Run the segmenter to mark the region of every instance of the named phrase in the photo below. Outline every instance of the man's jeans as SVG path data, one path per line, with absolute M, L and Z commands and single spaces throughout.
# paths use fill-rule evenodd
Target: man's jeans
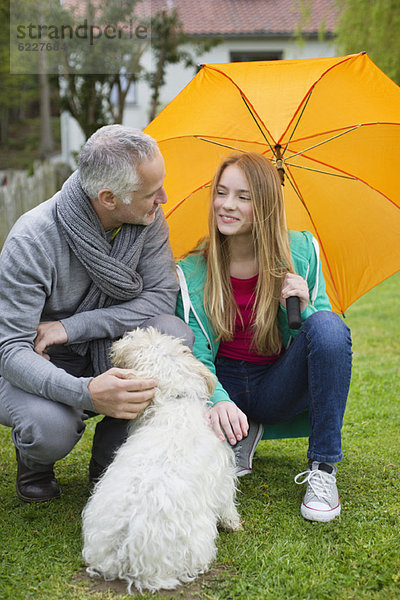
M 89 415 L 80 409 L 69 406 L 28 393 L 12 385 L 0 376 L 0 424 L 11 427 L 14 444 L 17 448 L 24 464 L 32 470 L 45 471 L 50 465 L 66 456 L 80 439 L 85 429 L 85 420 L 94 414 Z M 105 417 L 97 424 L 93 442 L 93 457 L 99 465 L 106 466 L 111 462 L 114 453 L 126 438 L 128 427 L 132 421 Z M 182 321 L 173 315 L 159 315 L 148 320 L 142 326 L 154 326 L 164 333 L 183 339 L 187 346 L 192 347 L 194 340 L 193 331 Z M 66 345 L 63 354 L 54 359 L 54 363 L 77 377 L 90 377 L 92 373 L 90 357 L 81 357 L 71 352 Z
M 301 329 L 289 347 L 275 363 L 262 365 L 222 357 L 218 357 L 216 363 L 217 376 L 230 397 L 249 418 L 256 423 L 273 424 L 288 421 L 308 409 L 310 414 L 311 430 L 309 441 L 308 458 L 321 462 L 338 462 L 342 459 L 341 438 L 341 431 L 351 375 L 351 365 L 352 359 L 350 330 L 336 314 L 326 311 L 319 311 L 310 316 L 303 324 Z

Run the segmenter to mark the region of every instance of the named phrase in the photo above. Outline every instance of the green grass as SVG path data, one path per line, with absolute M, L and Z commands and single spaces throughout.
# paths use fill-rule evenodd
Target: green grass
M 400 273 L 371 291 L 347 311 L 346 322 L 352 329 L 354 357 L 353 376 L 343 432 L 344 459 L 339 467 L 338 482 L 343 506 L 341 518 L 326 524 L 305 522 L 298 511 L 305 487 L 294 485 L 293 476 L 305 467 L 307 439 L 263 441 L 256 452 L 253 474 L 241 479 L 239 497 L 240 511 L 244 521 L 244 532 L 220 534 L 217 564 L 211 574 L 170 594 L 143 595 L 135 598 L 192 598 L 220 600 L 326 600 L 394 600 L 400 597 L 400 322 L 399 313 Z M 61 500 L 36 506 L 22 503 L 15 496 L 15 459 L 8 429 L 0 427 L 0 598 L 10 600 L 38 599 L 43 600 L 110 600 L 117 597 L 111 589 L 96 587 L 82 576 L 80 514 L 88 495 L 87 468 L 94 423 L 90 423 L 83 439 L 70 456 L 56 466 L 56 472 L 63 489 Z M 124 600 L 130 596 L 123 594 L 117 598 Z

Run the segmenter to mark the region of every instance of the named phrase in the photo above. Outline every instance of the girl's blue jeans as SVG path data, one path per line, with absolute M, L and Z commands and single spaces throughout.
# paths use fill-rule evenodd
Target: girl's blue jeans
M 305 320 L 299 332 L 283 355 L 274 363 L 263 365 L 222 357 L 216 358 L 216 373 L 219 380 L 231 398 L 249 419 L 257 423 L 272 424 L 288 421 L 308 409 L 310 414 L 311 434 L 309 439 L 308 458 L 320 462 L 339 462 L 342 458 L 341 431 L 348 392 L 350 384 L 352 356 L 350 331 L 338 315 L 327 311 L 318 311 Z

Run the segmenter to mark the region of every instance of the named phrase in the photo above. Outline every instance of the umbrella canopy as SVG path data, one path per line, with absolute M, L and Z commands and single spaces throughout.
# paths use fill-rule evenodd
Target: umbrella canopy
M 333 310 L 342 312 L 361 295 L 400 269 L 400 170 L 398 165 L 400 149 L 400 88 L 392 81 L 364 54 L 332 58 L 204 65 L 188 86 L 144 130 L 156 139 L 166 162 L 168 202 L 165 206 L 173 252 L 177 258 L 193 248 L 199 238 L 207 234 L 207 220 L 211 180 L 220 161 L 235 151 L 254 151 L 264 154 L 277 165 L 284 180 L 284 195 L 289 229 L 308 229 L 319 240 L 323 270 Z

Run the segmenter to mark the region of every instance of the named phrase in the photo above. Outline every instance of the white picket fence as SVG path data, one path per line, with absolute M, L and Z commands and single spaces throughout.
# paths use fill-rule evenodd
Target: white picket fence
M 26 172 L 20 171 L 11 171 L 7 172 L 7 185 L 0 186 L 0 249 L 3 244 L 12 226 L 21 215 L 50 197 L 54 195 L 56 191 L 60 189 L 63 183 L 70 173 L 69 167 L 63 163 L 41 162 L 34 162 L 34 175 L 28 176 Z

